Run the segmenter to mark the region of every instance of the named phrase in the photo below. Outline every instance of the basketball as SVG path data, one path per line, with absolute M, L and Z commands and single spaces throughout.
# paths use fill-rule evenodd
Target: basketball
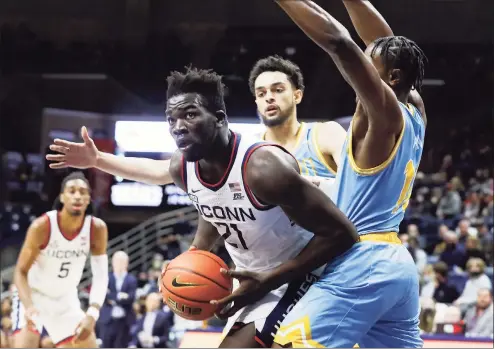
M 162 275 L 161 282 L 161 290 L 164 301 L 174 313 L 186 319 L 193 320 L 205 320 L 213 316 L 218 306 L 208 303 L 212 300 L 219 300 L 229 295 L 232 291 L 232 278 L 219 272 L 221 268 L 228 269 L 228 267 L 222 259 L 210 252 L 198 250 L 191 250 L 180 255 L 171 261 Z

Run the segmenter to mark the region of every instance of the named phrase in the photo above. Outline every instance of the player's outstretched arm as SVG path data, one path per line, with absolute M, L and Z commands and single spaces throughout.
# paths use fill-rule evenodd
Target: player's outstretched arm
M 310 38 L 331 56 L 342 75 L 355 91 L 368 117 L 369 127 L 385 134 L 393 133 L 398 134 L 403 126 L 403 117 L 396 96 L 389 86 L 381 79 L 377 70 L 354 41 L 345 27 L 327 12 L 310 0 L 289 1 L 277 0 L 278 4 L 305 33 Z
M 367 46 L 377 39 L 382 37 L 393 36 L 394 34 L 391 28 L 384 18 L 372 4 L 369 0 L 342 0 L 345 6 L 353 24 L 359 36 Z
M 210 251 L 218 240 L 219 236 L 217 229 L 210 223 L 206 221 L 199 214 L 197 230 L 191 247 L 201 250 Z M 182 155 L 179 151 L 176 151 L 171 158 L 170 169 L 170 174 L 176 186 L 187 192 L 186 183 L 184 182 L 187 178 L 183 178 Z
M 354 226 L 323 192 L 300 176 L 296 160 L 290 155 L 277 147 L 262 147 L 255 150 L 248 160 L 246 172 L 246 180 L 253 193 L 261 200 L 270 204 L 280 206 L 288 216 L 292 220 L 300 226 L 314 233 L 315 236 L 302 252 L 295 258 L 288 261 L 275 270 L 270 277 L 272 287 L 277 287 L 290 280 L 312 271 L 348 250 L 358 239 L 357 233 Z
M 71 142 L 56 138 L 49 148 L 59 154 L 47 154 L 45 159 L 54 162 L 50 164 L 50 168 L 57 169 L 70 167 L 82 169 L 91 168 L 96 168 L 104 172 L 127 179 L 150 184 L 162 185 L 171 183 L 172 179 L 169 174 L 169 170 L 170 160 L 155 160 L 143 158 L 129 157 L 123 157 L 99 151 L 93 141 L 89 136 L 86 127 L 82 127 L 81 131 L 81 135 L 83 139 L 82 143 Z
M 40 253 L 41 249 L 45 248 L 50 236 L 50 224 L 47 216 L 41 216 L 34 220 L 29 227 L 15 267 L 14 276 L 14 283 L 18 291 L 20 300 L 28 312 L 34 311 L 30 288 L 28 284 L 28 273 L 31 267 Z
M 377 39 L 382 37 L 393 36 L 394 34 L 390 26 L 385 19 L 371 3 L 369 0 L 342 0 L 345 6 L 355 29 L 360 37 L 367 46 Z M 426 125 L 426 115 L 424 103 L 419 93 L 415 90 L 412 89 L 408 97 L 408 102 L 413 104 L 421 113 L 423 119 Z

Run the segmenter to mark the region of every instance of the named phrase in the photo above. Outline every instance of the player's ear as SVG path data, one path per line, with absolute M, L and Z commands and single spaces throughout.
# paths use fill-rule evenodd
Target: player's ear
M 389 74 L 389 79 L 388 84 L 392 87 L 396 87 L 400 84 L 402 77 L 402 73 L 400 69 L 392 69 Z
M 61 204 L 64 204 L 63 194 L 61 194 L 63 193 L 59 194 L 59 200 Z
M 302 100 L 303 95 L 303 91 L 299 89 L 295 89 L 293 94 L 294 96 L 294 100 L 296 104 L 299 104 Z
M 215 112 L 215 116 L 217 120 L 217 126 L 221 127 L 225 125 L 227 121 L 227 116 L 224 110 L 219 110 Z

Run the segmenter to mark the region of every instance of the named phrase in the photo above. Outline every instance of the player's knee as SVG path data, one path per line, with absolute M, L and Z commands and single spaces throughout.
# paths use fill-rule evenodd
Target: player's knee
M 53 342 L 50 338 L 49 336 L 44 336 L 41 340 L 41 348 L 55 348 L 55 344 Z

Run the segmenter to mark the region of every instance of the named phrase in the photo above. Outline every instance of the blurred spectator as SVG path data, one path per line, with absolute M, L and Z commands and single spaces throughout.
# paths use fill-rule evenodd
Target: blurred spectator
M 435 291 L 436 285 L 436 280 L 435 271 L 433 265 L 429 264 L 425 268 L 423 272 L 421 280 L 420 279 L 421 285 L 421 295 L 420 293 L 421 298 L 432 299 Z
M 411 254 L 416 265 L 419 273 L 421 274 L 426 266 L 427 262 L 427 255 L 425 251 L 419 247 L 418 239 L 415 237 L 409 237 L 408 241 L 408 245 L 407 249 Z
M 150 293 L 146 298 L 146 312 L 143 317 L 138 320 L 132 331 L 132 339 L 128 347 L 151 348 L 163 348 L 167 347 L 167 343 L 169 336 L 169 331 L 173 324 L 173 313 L 167 308 L 168 312 L 165 312 L 160 308 L 162 299 L 161 295 L 158 293 Z
M 446 193 L 440 200 L 436 213 L 438 218 L 443 219 L 450 219 L 455 217 L 461 213 L 462 205 L 462 201 L 460 196 L 458 192 L 454 189 L 452 184 L 448 183 L 446 186 Z
M 158 281 L 161 276 L 161 270 L 152 268 L 148 272 L 143 274 L 147 277 L 147 282 L 142 287 L 137 290 L 136 294 L 138 298 L 145 296 L 152 292 L 157 292 L 159 291 L 158 286 Z
M 438 235 L 441 240 L 435 247 L 433 253 L 435 255 L 442 255 L 440 254 L 444 252 L 446 246 L 445 237 L 446 237 L 448 232 L 450 231 L 447 225 L 443 224 L 441 224 L 438 228 Z
M 480 198 L 477 192 L 471 192 L 465 202 L 464 215 L 463 213 L 464 218 L 470 221 L 470 223 L 476 223 L 481 213 L 481 209 Z
M 461 267 L 465 270 L 467 270 L 467 263 L 469 259 L 474 258 L 478 258 L 482 260 L 486 263 L 486 256 L 484 252 L 482 251 L 480 241 L 477 237 L 471 236 L 470 235 L 467 239 L 465 248 L 465 256 L 463 265 Z
M 483 260 L 479 258 L 471 258 L 467 263 L 467 270 L 469 278 L 459 299 L 456 300 L 455 304 L 462 307 L 464 309 L 468 306 L 475 303 L 477 298 L 478 291 L 481 289 L 492 289 L 491 281 L 486 274 L 484 274 L 486 266 Z
M 130 329 L 135 320 L 135 315 L 133 305 L 137 288 L 137 280 L 133 275 L 128 273 L 128 269 L 129 257 L 124 251 L 117 251 L 112 257 L 112 262 L 113 272 L 109 272 L 109 282 L 107 296 L 104 304 L 101 310 L 101 314 L 99 320 L 99 337 L 102 341 L 102 346 L 106 348 L 126 348 L 130 340 Z
M 493 301 L 492 294 L 490 289 L 483 288 L 478 290 L 476 304 L 470 307 L 467 311 L 464 317 L 464 320 L 466 324 L 466 334 L 468 335 L 480 337 L 493 337 L 494 332 L 493 331 L 494 327 L 493 316 L 494 309 L 493 308 Z
M 452 303 L 459 297 L 459 293 L 456 288 L 448 283 L 448 267 L 446 263 L 443 262 L 439 262 L 434 265 L 433 270 L 434 268 L 436 282 L 433 297 L 434 300 L 439 303 Z
M 471 226 L 469 221 L 465 219 L 459 221 L 458 226 L 456 230 L 456 233 L 458 237 L 458 242 L 463 245 L 465 244 L 468 237 L 471 236 L 477 237 L 478 232 L 476 228 L 472 227 Z
M 407 228 L 407 234 L 409 237 L 413 237 L 417 239 L 419 244 L 419 246 L 422 250 L 423 249 L 426 247 L 426 241 L 425 237 L 421 235 L 417 225 L 415 224 L 409 224 Z
M 420 322 L 419 326 L 421 330 L 427 333 L 432 333 L 434 329 L 435 307 L 435 302 L 430 298 L 421 298 L 420 301 L 421 303 Z
M 449 269 L 451 269 L 455 266 L 462 268 L 465 257 L 465 251 L 462 245 L 459 244 L 457 236 L 454 232 L 450 232 L 450 231 L 444 234 L 445 247 L 444 251 L 440 254 L 440 260 L 444 262 L 448 265 Z

